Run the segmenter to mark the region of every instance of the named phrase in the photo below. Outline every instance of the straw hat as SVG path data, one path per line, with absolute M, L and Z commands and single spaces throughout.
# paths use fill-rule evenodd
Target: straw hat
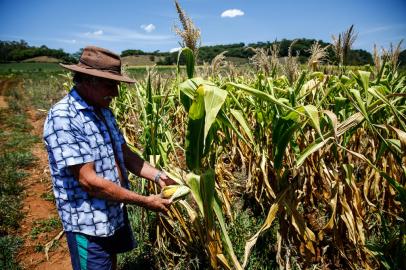
M 72 71 L 78 72 L 90 75 L 109 79 L 119 81 L 130 83 L 135 83 L 135 80 L 129 78 L 121 74 L 121 61 L 120 57 L 116 54 L 106 49 L 101 48 L 93 46 L 87 46 L 83 51 L 78 64 L 70 65 L 59 64 L 63 67 Z

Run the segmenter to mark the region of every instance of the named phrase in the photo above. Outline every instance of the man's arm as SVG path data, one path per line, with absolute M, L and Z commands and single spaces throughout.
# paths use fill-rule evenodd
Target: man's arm
M 125 165 L 128 170 L 136 175 L 144 178 L 150 180 L 154 181 L 157 175 L 160 171 L 134 153 L 131 150 L 126 143 L 122 144 L 122 148 L 124 159 Z M 158 184 L 159 184 L 161 188 L 167 185 L 177 184 L 173 179 L 169 178 L 166 174 L 162 173 L 159 180 Z
M 110 181 L 98 176 L 97 175 L 94 169 L 94 162 L 76 165 L 70 167 L 76 179 L 78 180 L 81 187 L 92 196 L 112 201 L 134 204 L 150 209 L 150 210 L 164 212 L 168 211 L 171 201 L 163 198 L 159 195 L 143 196 L 119 186 Z

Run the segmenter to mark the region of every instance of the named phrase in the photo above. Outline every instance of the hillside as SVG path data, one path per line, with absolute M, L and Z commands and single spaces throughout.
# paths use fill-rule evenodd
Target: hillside
M 161 60 L 163 60 L 163 57 L 156 56 L 152 55 L 133 55 L 129 56 L 125 56 L 121 58 L 124 65 L 131 66 L 148 66 L 156 64 Z
M 59 63 L 63 61 L 61 60 L 53 57 L 45 56 L 37 56 L 39 57 L 35 57 L 27 59 L 26 59 L 20 62 L 33 62 L 50 63 Z

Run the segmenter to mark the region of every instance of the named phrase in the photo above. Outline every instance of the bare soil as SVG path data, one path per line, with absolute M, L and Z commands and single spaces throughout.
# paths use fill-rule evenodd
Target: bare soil
M 37 247 L 43 247 L 57 236 L 62 229 L 59 228 L 52 231 L 39 234 L 37 239 L 32 239 L 32 231 L 37 226 L 36 222 L 53 218 L 59 219 L 54 202 L 48 201 L 41 197 L 43 194 L 52 192 L 52 188 L 48 165 L 47 153 L 42 142 L 35 145 L 32 150 L 33 155 L 37 158 L 35 166 L 29 170 L 30 176 L 26 178 L 24 183 L 26 196 L 24 200 L 24 204 L 23 211 L 27 214 L 21 223 L 21 230 L 19 234 L 25 240 L 18 257 L 21 265 L 26 269 L 56 269 L 60 270 L 71 269 L 70 257 L 65 237 L 63 235 L 60 239 L 48 253 L 49 260 L 46 259 L 45 252 Z M 32 135 L 42 137 L 42 133 L 45 116 L 30 108 L 28 112 L 29 118 L 27 119 L 33 127 Z
M 19 232 L 17 230 L 17 235 L 24 239 L 24 243 L 16 257 L 23 269 L 57 269 L 59 270 L 72 269 L 71 265 L 70 258 L 65 236 L 63 236 L 53 246 L 48 253 L 49 261 L 45 257 L 44 246 L 58 235 L 62 230 L 61 225 L 51 231 L 40 233 L 34 238 L 33 230 L 39 226 L 38 222 L 54 218 L 59 219 L 54 202 L 45 200 L 42 195 L 51 192 L 51 181 L 48 166 L 47 154 L 41 139 L 41 142 L 34 145 L 31 151 L 37 160 L 34 165 L 26 172 L 29 174 L 24 181 L 25 191 L 24 189 L 25 197 L 23 204 L 23 210 L 25 217 L 21 220 Z M 42 133 L 45 115 L 33 109 L 27 109 L 28 116 L 27 121 L 33 128 L 31 132 L 32 135 L 42 137 Z M 8 108 L 7 103 L 2 94 L 16 82 L 8 80 L 2 80 L 0 83 L 0 108 Z M 17 82 L 20 88 L 23 85 L 19 82 Z
M 0 83 L 0 109 L 6 109 L 8 108 L 8 104 L 5 98 L 4 94 L 5 90 L 9 87 L 10 83 L 10 80 L 1 80 Z
M 8 105 L 6 101 L 5 102 L 5 98 L 4 96 L 0 96 L 0 109 L 7 109 L 8 107 Z

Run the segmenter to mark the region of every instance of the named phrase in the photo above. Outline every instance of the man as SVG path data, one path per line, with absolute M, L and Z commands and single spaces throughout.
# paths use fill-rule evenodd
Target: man
M 116 269 L 116 254 L 131 250 L 136 246 L 128 220 L 125 204 L 134 204 L 158 212 L 166 212 L 171 202 L 158 195 L 143 196 L 129 190 L 127 170 L 141 177 L 151 180 L 161 187 L 176 183 L 162 172 L 152 166 L 130 150 L 118 128 L 112 112 L 108 108 L 112 99 L 118 95 L 118 86 L 120 82 L 134 83 L 135 81 L 121 74 L 121 61 L 119 56 L 105 49 L 91 46 L 85 48 L 77 65 L 61 65 L 75 73 L 74 78 L 75 85 L 67 95 L 50 109 L 44 127 L 44 139 L 49 157 L 49 164 L 58 211 L 66 233 L 73 269 Z

